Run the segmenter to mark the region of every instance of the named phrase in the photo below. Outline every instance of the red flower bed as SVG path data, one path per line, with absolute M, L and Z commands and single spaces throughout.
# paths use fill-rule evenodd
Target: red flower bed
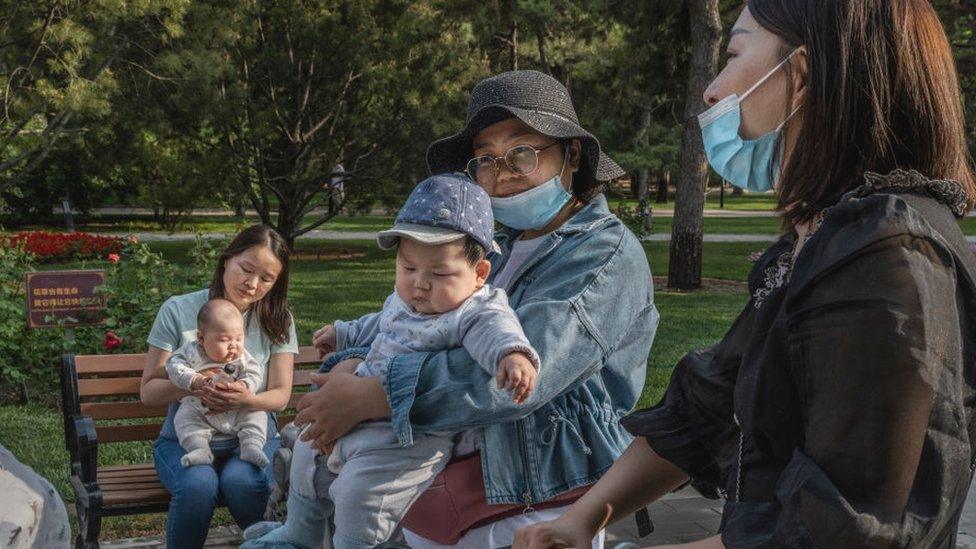
M 123 249 L 125 242 L 122 238 L 100 236 L 77 232 L 73 233 L 57 233 L 41 231 L 23 231 L 7 238 L 7 245 L 18 246 L 22 244 L 27 252 L 33 255 L 40 262 L 47 262 L 66 261 L 84 259 L 105 259 L 110 254 L 117 254 Z

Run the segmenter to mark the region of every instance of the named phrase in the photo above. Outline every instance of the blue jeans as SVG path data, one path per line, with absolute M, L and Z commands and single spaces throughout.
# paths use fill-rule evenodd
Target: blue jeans
M 270 464 L 263 470 L 239 458 L 239 450 L 236 446 L 228 448 L 213 447 L 214 461 L 213 465 L 200 465 L 183 468 L 179 459 L 186 453 L 177 440 L 161 437 L 155 442 L 154 453 L 155 468 L 161 482 L 171 494 L 166 527 L 167 547 L 180 549 L 203 547 L 214 510 L 219 502 L 226 504 L 237 525 L 243 529 L 262 519 L 270 492 L 273 474 Z M 276 436 L 265 443 L 264 450 L 270 461 L 280 443 L 280 438 Z

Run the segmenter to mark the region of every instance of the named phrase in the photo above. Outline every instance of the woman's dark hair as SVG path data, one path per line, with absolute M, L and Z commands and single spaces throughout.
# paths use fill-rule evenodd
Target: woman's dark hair
M 785 130 L 797 132 L 796 144 L 786 162 L 779 189 L 779 206 L 788 225 L 811 220 L 822 209 L 835 203 L 844 193 L 860 185 L 866 170 L 885 174 L 895 169 L 914 169 L 931 178 L 955 180 L 961 184 L 969 197 L 970 209 L 976 199 L 976 179 L 966 141 L 964 116 L 958 79 L 952 54 L 943 26 L 929 0 L 748 0 L 748 9 L 759 24 L 785 41 L 781 59 L 798 46 L 805 46 L 808 63 L 807 93 L 799 115 L 798 127 Z
M 582 154 L 582 141 L 580 144 L 580 164 L 578 169 L 572 176 L 571 187 L 570 189 L 573 196 L 581 203 L 586 204 L 590 202 L 593 198 L 604 190 L 603 184 L 595 179 L 594 174 L 594 167 L 589 165 L 586 155 Z M 562 140 L 564 155 L 569 153 L 568 147 L 575 139 Z
M 252 312 L 256 314 L 261 323 L 263 329 L 273 343 L 282 344 L 288 341 L 292 319 L 287 304 L 287 296 L 290 252 L 287 244 L 279 233 L 267 225 L 259 224 L 243 229 L 220 254 L 211 284 L 209 295 L 210 299 L 225 298 L 224 276 L 226 261 L 255 246 L 266 246 L 281 263 L 281 270 L 273 286 L 265 296 L 251 306 Z

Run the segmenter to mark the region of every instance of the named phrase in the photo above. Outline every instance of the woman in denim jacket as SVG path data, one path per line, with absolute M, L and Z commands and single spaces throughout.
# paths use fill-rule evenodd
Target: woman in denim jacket
M 465 547 L 509 545 L 518 526 L 559 515 L 547 502 L 556 499 L 564 506 L 585 488 L 600 478 L 632 440 L 617 421 L 637 403 L 644 385 L 647 359 L 659 318 L 654 304 L 651 275 L 644 250 L 637 239 L 608 208 L 600 186 L 624 172 L 601 152 L 597 139 L 580 127 L 567 90 L 553 78 L 535 71 L 513 71 L 481 81 L 472 91 L 464 130 L 431 145 L 426 159 L 432 173 L 463 170 L 489 192 L 496 220 L 505 226 L 495 237 L 503 252 L 491 255 L 493 286 L 505 288 L 527 336 L 542 358 L 538 381 L 528 401 L 519 405 L 489 390 L 492 381 L 463 349 L 398 356 L 389 363 L 384 377 L 367 379 L 328 373 L 315 378 L 323 387 L 302 400 L 296 423 L 312 423 L 305 436 L 325 447 L 360 421 L 390 417 L 401 444 L 410 445 L 414 431 L 464 431 L 462 444 L 480 452 L 481 478 L 464 483 L 485 489 L 481 504 L 508 504 L 509 516 L 466 531 L 467 524 L 457 524 L 443 538 L 425 529 L 427 535 Z M 413 548 L 431 546 L 431 540 L 409 531 L 412 524 L 464 522 L 464 517 L 443 516 L 452 499 L 427 492 L 405 521 L 407 540 Z M 470 514 L 470 508 L 453 509 L 453 513 Z

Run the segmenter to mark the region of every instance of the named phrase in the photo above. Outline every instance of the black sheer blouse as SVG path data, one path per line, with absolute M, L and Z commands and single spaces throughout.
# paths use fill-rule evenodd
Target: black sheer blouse
M 823 212 L 818 225 L 793 261 L 795 235 L 786 235 L 764 253 L 749 276 L 751 299 L 719 345 L 689 353 L 678 363 L 661 403 L 623 418 L 623 425 L 700 484 L 715 486 L 727 495 L 721 534 L 726 547 L 954 547 L 956 528 L 973 471 L 976 399 L 976 260 L 952 215 L 965 214 L 965 195 L 956 182 L 927 180 L 916 172 L 897 171 L 884 177 L 868 173 L 866 184 Z

